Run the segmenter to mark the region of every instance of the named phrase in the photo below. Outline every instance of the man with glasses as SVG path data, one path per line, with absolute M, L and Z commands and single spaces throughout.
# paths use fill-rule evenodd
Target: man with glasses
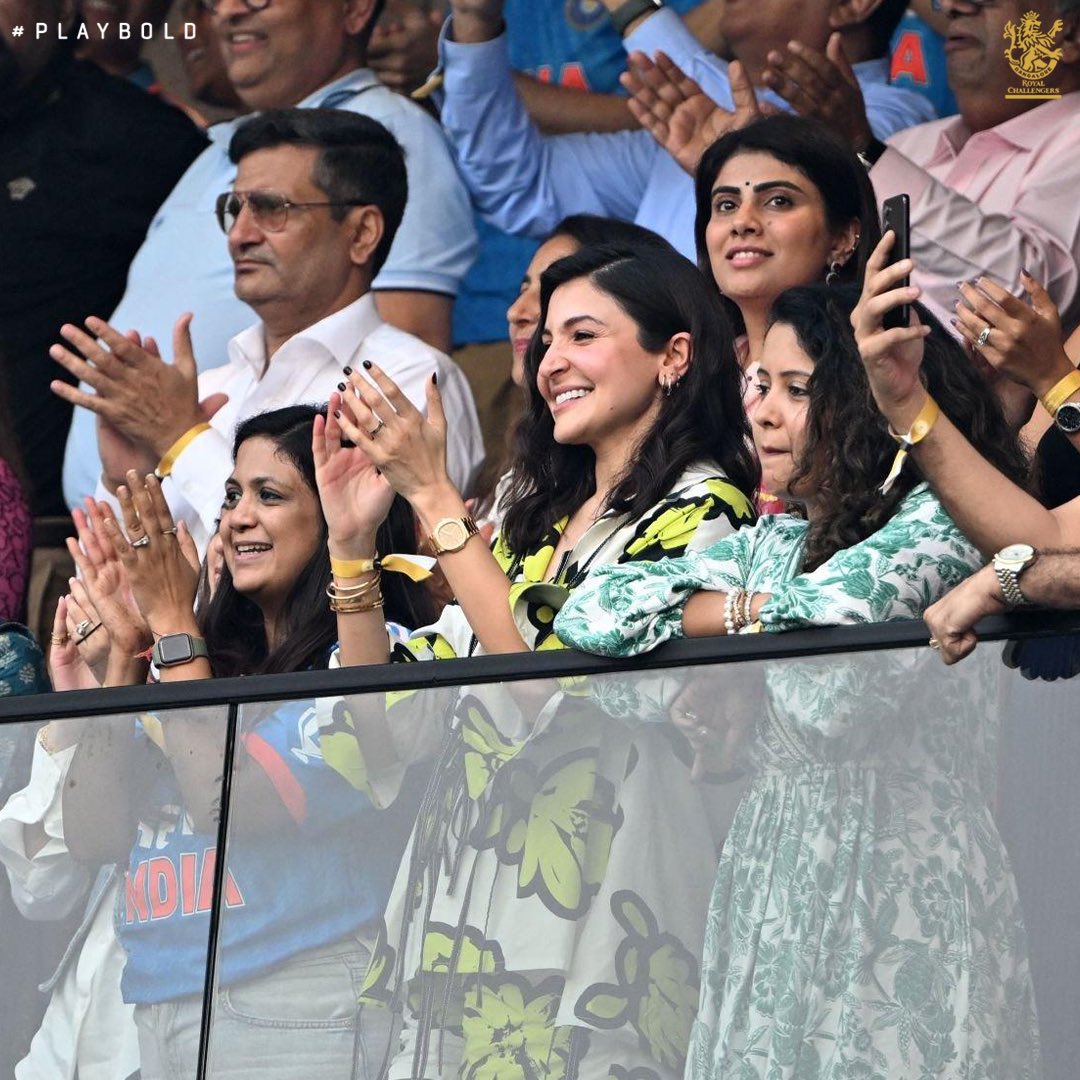
M 333 108 L 368 115 L 385 125 L 404 148 L 412 192 L 397 241 L 373 287 L 381 317 L 443 350 L 449 347 L 452 300 L 474 256 L 475 237 L 469 200 L 438 125 L 422 108 L 382 86 L 365 64 L 368 38 L 385 0 L 205 0 L 230 79 L 246 107 L 253 110 L 295 107 Z M 166 346 L 177 311 L 193 311 L 192 335 L 199 364 L 208 369 L 226 361 L 228 341 L 251 322 L 251 313 L 232 291 L 232 268 L 213 214 L 215 197 L 232 186 L 236 171 L 226 153 L 236 121 L 211 128 L 212 144 L 192 165 L 160 209 L 130 269 L 126 293 L 109 321 L 122 328 L 136 327 Z M 73 421 L 64 464 L 64 492 L 70 506 L 94 489 L 100 469 L 91 418 L 81 410 Z
M 228 155 L 237 168 L 235 186 L 215 200 L 216 217 L 233 263 L 235 294 L 258 314 L 260 321 L 228 342 L 228 363 L 197 377 L 187 314 L 177 321 L 174 337 L 175 365 L 163 362 L 149 343 L 123 337 L 101 319 L 88 322 L 89 335 L 70 325 L 61 331 L 70 347 L 53 346 L 52 357 L 94 389 L 92 395 L 57 382 L 55 392 L 97 414 L 103 475 L 98 497 L 108 497 L 125 478 L 126 469 L 157 472 L 175 517 L 185 519 L 201 551 L 214 531 L 225 481 L 232 468 L 232 431 L 248 416 L 292 404 L 325 401 L 343 378 L 343 368 L 359 369 L 369 359 L 385 370 L 416 405 L 424 408 L 427 382 L 436 374 L 448 421 L 448 467 L 453 480 L 465 491 L 484 453 L 471 393 L 461 371 L 444 354 L 380 319 L 371 287 L 389 253 L 406 205 L 407 181 L 402 150 L 384 126 L 369 118 L 336 109 L 270 110 L 239 126 L 231 141 Z

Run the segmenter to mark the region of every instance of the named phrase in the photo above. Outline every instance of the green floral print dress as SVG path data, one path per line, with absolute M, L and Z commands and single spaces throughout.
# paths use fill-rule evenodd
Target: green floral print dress
M 746 665 L 759 680 L 751 695 L 757 707 L 740 759 L 751 780 L 723 846 L 707 920 L 700 1010 L 693 1030 L 686 1076 L 693 1080 L 1031 1080 L 1040 1075 L 1037 1023 L 1022 920 L 1013 877 L 990 811 L 996 774 L 997 724 L 992 656 L 985 652 L 946 672 L 928 648 Z M 681 609 L 693 591 L 744 589 L 773 594 L 760 613 L 765 631 L 913 618 L 982 563 L 925 485 L 918 486 L 883 529 L 808 573 L 799 573 L 806 523 L 789 516 L 766 517 L 704 552 L 661 563 L 600 570 L 562 607 L 555 630 L 569 645 L 607 655 L 634 655 L 681 634 Z M 712 674 L 721 717 L 724 670 Z
M 403 1012 L 403 1034 L 385 1065 L 389 1077 L 487 1080 L 670 1080 L 681 1075 L 699 993 L 698 964 L 723 815 L 707 790 L 688 783 L 690 761 L 685 744 L 667 723 L 639 723 L 631 711 L 598 708 L 581 680 L 536 681 L 393 695 L 386 708 L 403 763 L 431 753 L 434 731 L 436 766 L 394 887 L 362 998 L 366 1006 L 387 1005 Z M 523 637 L 535 649 L 563 648 L 551 629 L 558 606 L 598 567 L 676 556 L 708 546 L 753 519 L 752 502 L 711 466 L 689 470 L 662 501 L 636 520 L 609 513 L 589 527 L 548 583 L 549 566 L 564 522 L 557 522 L 528 552 L 514 553 L 497 537 L 493 552 L 512 581 L 510 603 Z M 421 660 L 477 655 L 481 651 L 459 606 L 451 603 L 435 626 L 416 634 L 396 659 Z M 359 758 L 340 768 L 382 805 L 395 794 L 387 775 L 372 776 Z

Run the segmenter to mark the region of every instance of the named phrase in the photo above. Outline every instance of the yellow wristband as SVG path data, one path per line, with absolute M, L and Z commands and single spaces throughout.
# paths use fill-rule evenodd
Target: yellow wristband
M 900 444 L 888 474 L 880 489 L 882 495 L 887 494 L 900 473 L 910 450 L 928 435 L 940 416 L 940 408 L 934 399 L 928 393 L 926 400 L 915 419 L 909 431 L 905 434 L 899 434 L 889 427 L 889 435 Z
M 1041 399 L 1043 406 L 1052 418 L 1056 418 L 1056 414 L 1064 402 L 1080 389 L 1080 370 L 1073 370 L 1056 383 Z
M 206 422 L 200 422 L 191 427 L 172 444 L 162 457 L 154 471 L 158 479 L 163 479 L 170 475 L 177 459 L 192 441 L 199 435 L 210 428 L 210 424 Z
M 430 566 L 435 561 L 418 556 L 405 556 L 392 554 L 381 558 L 377 555 L 374 559 L 343 560 L 331 557 L 330 561 L 332 573 L 336 577 L 344 579 L 356 578 L 364 574 L 382 570 L 403 574 L 415 582 L 423 581 L 432 576 Z

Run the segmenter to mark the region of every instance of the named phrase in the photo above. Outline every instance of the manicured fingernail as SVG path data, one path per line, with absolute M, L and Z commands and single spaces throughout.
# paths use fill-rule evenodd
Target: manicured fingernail
M 346 385 L 343 381 L 337 384 L 337 389 L 343 393 L 346 389 Z
M 346 366 L 342 369 L 345 375 L 349 375 L 352 373 L 352 369 L 350 366 Z
M 341 418 L 341 409 L 334 409 L 334 415 L 335 419 L 340 420 Z
M 365 370 L 372 368 L 372 362 L 368 360 L 365 360 L 361 363 Z
M 950 318 L 949 321 L 950 325 L 955 328 L 959 328 L 959 324 L 958 320 L 954 318 Z
M 438 379 L 437 372 L 433 372 L 431 379 L 432 383 L 437 386 Z

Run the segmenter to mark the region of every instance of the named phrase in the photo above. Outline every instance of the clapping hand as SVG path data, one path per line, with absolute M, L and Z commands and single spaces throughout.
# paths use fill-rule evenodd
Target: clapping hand
M 874 137 L 867 118 L 864 99 L 856 76 L 843 51 L 841 33 L 831 34 L 824 54 L 797 41 L 790 42 L 784 52 L 773 50 L 766 57 L 768 65 L 762 76 L 763 84 L 787 101 L 799 115 L 815 118 L 823 122 L 857 150 L 864 150 Z
M 351 372 L 348 376 L 351 388 L 342 395 L 339 422 L 347 437 L 361 447 L 396 492 L 412 502 L 418 495 L 452 486 L 446 471 L 446 419 L 434 374 L 427 384 L 427 417 L 415 407 L 392 380 L 376 365 L 365 362 L 365 370 L 371 381 L 359 373 Z
M 314 424 L 312 446 L 319 497 L 327 523 L 330 547 L 337 557 L 373 557 L 376 532 L 387 516 L 394 497 L 394 490 L 361 446 L 343 446 L 345 437 L 339 417 L 342 413 L 342 395 L 334 392 L 330 399 L 326 418 L 317 415 Z
M 114 517 L 105 517 L 104 529 L 128 577 L 135 600 L 152 633 L 160 636 L 190 625 L 198 582 L 199 562 L 196 547 L 183 522 L 176 527 L 158 481 L 151 473 L 143 482 L 133 471 L 128 474 L 128 483 L 117 490 L 124 526 L 123 531 Z
M 978 355 L 996 371 L 1024 387 L 1041 398 L 1062 378 L 1075 369 L 1063 346 L 1061 321 L 1057 307 L 1042 285 L 1024 270 L 1019 281 L 1031 300 L 1028 304 L 985 276 L 959 286 L 960 295 L 952 325 Z
M 630 55 L 628 69 L 619 79 L 630 95 L 628 105 L 633 116 L 689 174 L 694 175 L 701 157 L 710 145 L 727 132 L 744 126 L 762 115 L 754 90 L 741 64 L 734 60 L 729 66 L 729 77 L 735 109 L 731 111 L 722 108 L 711 98 L 663 52 L 658 52 L 654 63 L 644 53 L 635 52 Z

